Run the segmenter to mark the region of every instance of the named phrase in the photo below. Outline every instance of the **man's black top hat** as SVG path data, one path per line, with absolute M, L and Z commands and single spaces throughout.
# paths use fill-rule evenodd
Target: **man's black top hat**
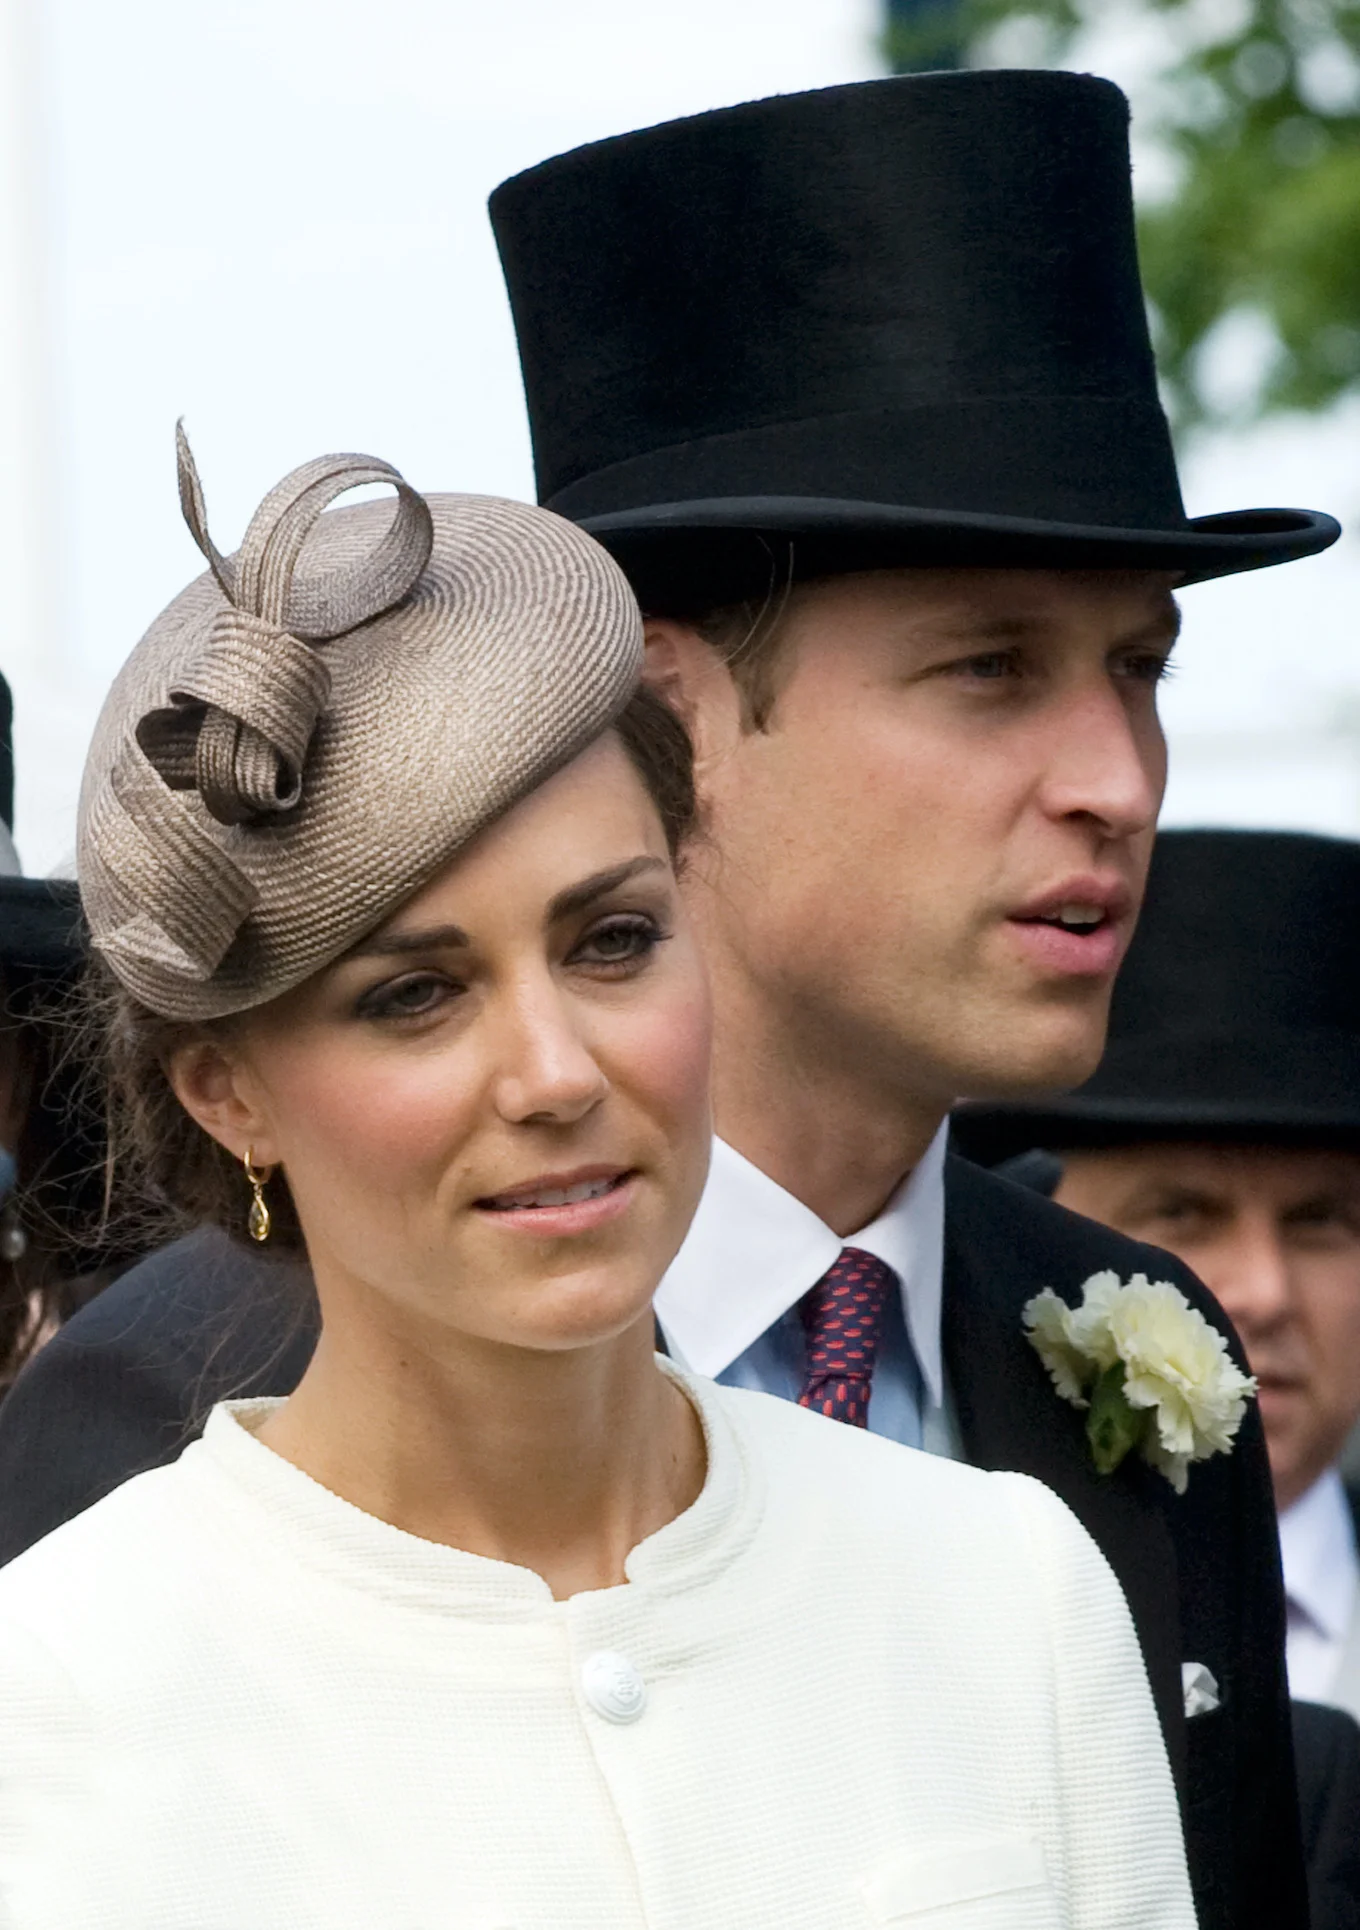
M 1069 1096 L 1030 1106 L 965 1107 L 956 1114 L 956 1135 L 962 1148 L 989 1163 L 1035 1145 L 1060 1149 L 1150 1139 L 1198 1137 L 1289 1141 L 1360 1137 L 1360 843 L 1296 833 L 1203 830 L 1163 832 L 1155 848 L 1143 913 L 1115 988 L 1107 1050 L 1093 1078 Z
M 1327 548 L 1339 526 L 1320 512 L 1264 508 L 1186 519 L 1158 391 L 1136 258 L 1125 98 L 1111 82 L 1062 72 L 932 73 L 779 97 L 682 120 L 574 150 L 501 184 L 490 203 L 519 338 L 541 502 L 586 526 L 616 553 L 652 607 L 746 593 L 785 568 L 791 538 L 798 575 L 914 563 L 1171 569 L 1192 580 L 1283 562 Z

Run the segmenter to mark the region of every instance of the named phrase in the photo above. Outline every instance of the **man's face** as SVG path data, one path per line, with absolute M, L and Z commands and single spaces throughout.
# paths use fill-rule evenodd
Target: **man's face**
M 806 1049 L 870 1080 L 902 1083 L 943 1110 L 958 1096 L 1003 1096 L 1080 1082 L 1102 1052 L 1110 991 L 1141 897 L 1166 770 L 1155 694 L 1178 625 L 1168 575 L 973 570 L 884 572 L 829 580 L 796 591 L 778 649 L 773 710 L 764 729 L 749 728 L 729 671 L 716 658 L 685 692 L 709 834 L 693 859 L 718 985 L 734 970 Z
M 1212 1291 L 1239 1331 L 1260 1388 L 1259 1397 L 1279 1506 L 1286 1507 L 1304 1493 L 1335 1459 L 1360 1411 L 1360 1153 L 1164 1143 L 1066 1156 L 1059 1202 L 1140 1239 L 1165 1247 L 1189 1264 Z

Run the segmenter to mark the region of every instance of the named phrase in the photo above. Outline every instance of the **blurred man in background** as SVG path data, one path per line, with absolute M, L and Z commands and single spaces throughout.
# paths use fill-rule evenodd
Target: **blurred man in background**
M 956 1128 L 963 1147 L 990 1161 L 1039 1146 L 1058 1156 L 1048 1180 L 1061 1204 L 1182 1257 L 1214 1292 L 1242 1337 L 1256 1377 L 1278 1508 L 1287 1597 L 1289 1678 L 1293 1695 L 1360 1711 L 1360 1573 L 1356 1529 L 1360 1493 L 1348 1491 L 1337 1461 L 1360 1412 L 1360 844 L 1306 835 L 1239 831 L 1164 833 L 1155 850 L 1143 916 L 1115 991 L 1108 1048 L 1098 1072 L 1079 1091 L 1049 1104 L 964 1110 Z
M 115 1241 L 102 1234 L 104 1173 L 102 1117 L 63 1043 L 61 1025 L 84 962 L 79 895 L 75 882 L 25 877 L 12 838 L 14 796 L 13 709 L 9 683 L 0 675 L 0 1396 L 42 1344 L 138 1253 L 136 1238 Z

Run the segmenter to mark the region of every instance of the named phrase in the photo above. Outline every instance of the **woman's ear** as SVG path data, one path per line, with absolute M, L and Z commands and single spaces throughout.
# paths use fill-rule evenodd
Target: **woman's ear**
M 226 1041 L 210 1035 L 201 1035 L 174 1048 L 165 1071 L 178 1100 L 192 1118 L 238 1160 L 249 1151 L 256 1166 L 276 1165 L 279 1156 L 257 1084 L 243 1058 Z

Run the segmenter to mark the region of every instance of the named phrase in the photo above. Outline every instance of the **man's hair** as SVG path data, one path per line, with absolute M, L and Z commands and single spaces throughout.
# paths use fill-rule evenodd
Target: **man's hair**
M 731 673 L 741 699 L 744 728 L 748 731 L 767 730 L 780 687 L 778 668 L 790 617 L 797 608 L 801 590 L 807 587 L 790 582 L 761 596 L 722 605 L 687 621 L 715 651 Z

